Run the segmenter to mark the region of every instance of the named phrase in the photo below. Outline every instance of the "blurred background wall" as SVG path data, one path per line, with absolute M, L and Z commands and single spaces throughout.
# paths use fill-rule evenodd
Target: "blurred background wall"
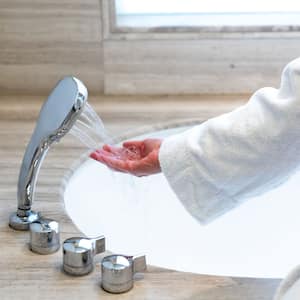
M 87 82 L 90 93 L 103 93 L 103 66 L 102 43 L 101 12 L 100 0 L 0 0 L 0 94 L 47 94 L 61 77 L 71 74 L 79 77 L 82 81 Z
M 279 86 L 281 72 L 285 64 L 300 55 L 300 34 L 295 28 L 290 32 L 270 32 L 262 36 L 257 31 L 252 34 L 239 33 L 224 37 L 221 32 L 217 38 L 212 35 L 206 37 L 197 32 L 190 35 L 171 33 L 149 33 L 120 35 L 107 32 L 107 12 L 112 0 L 0 0 L 0 95 L 17 94 L 47 94 L 62 76 L 73 75 L 81 79 L 88 87 L 90 94 L 137 95 L 158 95 L 207 94 L 248 94 L 263 86 Z

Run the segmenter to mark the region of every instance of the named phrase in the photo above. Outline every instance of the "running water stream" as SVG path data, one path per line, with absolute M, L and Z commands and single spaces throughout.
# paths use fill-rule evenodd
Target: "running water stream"
M 105 144 L 113 145 L 116 144 L 116 140 L 112 136 L 106 129 L 101 119 L 89 103 L 87 102 L 81 114 L 69 132 L 84 145 L 89 150 L 87 154 L 89 154 L 96 150 L 101 148 Z M 138 197 L 138 193 L 135 182 L 135 179 L 132 175 L 116 172 L 110 169 L 107 169 L 108 173 L 109 171 L 114 181 L 114 187 L 111 187 L 118 190 L 118 197 L 122 198 L 126 195 L 126 199 L 132 199 L 133 203 Z M 132 155 L 136 155 L 136 153 L 132 152 Z
M 70 132 L 73 136 L 83 143 L 86 147 L 92 151 L 101 148 L 105 144 L 114 144 L 114 141 L 110 134 L 107 132 L 101 119 L 88 102 L 87 102 L 85 106 L 83 111 L 71 129 Z

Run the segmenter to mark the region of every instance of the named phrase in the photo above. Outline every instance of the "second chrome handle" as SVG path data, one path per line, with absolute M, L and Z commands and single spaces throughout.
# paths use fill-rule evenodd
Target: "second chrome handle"
M 85 275 L 89 273 L 93 270 L 94 266 L 94 256 L 100 253 L 105 252 L 105 236 L 101 236 L 96 238 L 91 239 L 87 238 L 77 237 L 70 238 L 64 241 L 63 246 L 63 268 L 66 273 L 73 275 Z

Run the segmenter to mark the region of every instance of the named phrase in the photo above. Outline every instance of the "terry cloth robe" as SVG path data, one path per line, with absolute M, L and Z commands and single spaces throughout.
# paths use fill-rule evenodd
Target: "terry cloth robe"
M 299 300 L 300 298 L 300 265 L 299 265 L 291 271 L 288 275 L 281 283 L 278 289 L 274 298 L 274 300 Z
M 299 168 L 300 158 L 300 57 L 287 65 L 283 71 L 279 89 L 268 87 L 256 91 L 245 105 L 229 113 L 211 119 L 180 134 L 165 139 L 162 143 L 159 154 L 161 168 L 168 182 L 190 214 L 202 223 L 207 223 L 239 205 L 247 199 L 260 194 L 273 188 L 285 181 Z
M 165 139 L 160 147 L 159 158 L 161 168 L 168 182 L 189 213 L 201 223 L 209 223 L 221 215 L 236 207 L 249 198 L 258 195 L 275 187 L 287 180 L 292 174 L 298 170 L 300 163 L 300 57 L 290 63 L 284 68 L 279 89 L 269 87 L 263 88 L 254 93 L 247 104 L 231 112 L 209 120 L 183 133 Z M 283 281 L 276 294 L 274 300 L 300 300 L 300 267 L 296 267 Z

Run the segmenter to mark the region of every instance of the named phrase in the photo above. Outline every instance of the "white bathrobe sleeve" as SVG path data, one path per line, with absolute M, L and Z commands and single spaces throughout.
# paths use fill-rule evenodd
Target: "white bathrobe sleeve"
M 207 223 L 242 203 L 245 199 L 262 193 L 280 184 L 298 169 L 300 161 L 300 58 L 288 64 L 283 71 L 280 89 L 270 88 L 264 88 L 259 90 L 252 96 L 247 104 L 231 112 L 209 120 L 183 133 L 165 139 L 160 147 L 159 159 L 162 171 L 173 189 L 187 210 L 198 220 L 202 223 Z

